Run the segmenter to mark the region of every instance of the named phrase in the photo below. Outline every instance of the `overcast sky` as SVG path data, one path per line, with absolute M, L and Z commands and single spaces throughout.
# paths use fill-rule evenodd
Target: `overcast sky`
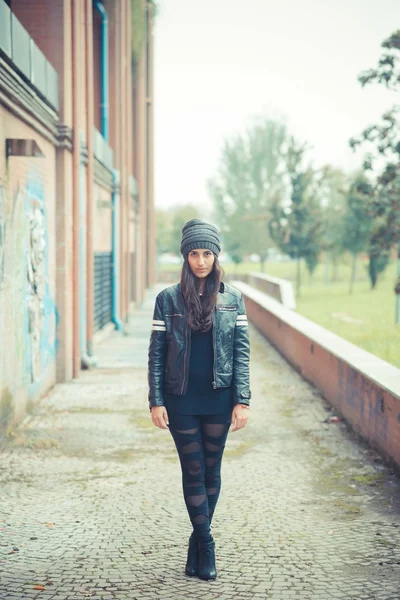
M 378 86 L 360 87 L 356 77 L 360 71 L 375 66 L 381 52 L 380 43 L 400 26 L 400 0 L 159 0 L 160 8 L 155 30 L 155 190 L 157 207 L 166 207 L 176 204 L 194 203 L 210 211 L 206 182 L 216 169 L 224 138 L 244 130 L 254 115 L 285 116 L 291 132 L 312 146 L 311 155 L 316 165 L 329 162 L 349 170 L 359 165 L 360 157 L 354 156 L 348 146 L 349 137 L 356 135 L 367 125 L 378 120 L 381 113 L 394 103 L 394 95 Z

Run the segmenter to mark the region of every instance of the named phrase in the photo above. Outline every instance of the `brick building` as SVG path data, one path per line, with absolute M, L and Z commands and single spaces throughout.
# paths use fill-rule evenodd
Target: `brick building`
M 132 303 L 140 304 L 146 288 L 152 285 L 155 261 L 153 211 L 153 49 L 152 38 L 153 4 L 142 0 L 0 0 L 0 433 L 19 420 L 34 403 L 57 382 L 68 381 L 94 362 L 94 342 L 99 331 L 112 326 L 122 329 Z M 143 38 L 139 51 L 133 54 L 133 39 Z

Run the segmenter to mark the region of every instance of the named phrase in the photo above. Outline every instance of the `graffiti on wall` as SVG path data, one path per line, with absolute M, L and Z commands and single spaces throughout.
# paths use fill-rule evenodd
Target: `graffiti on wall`
M 50 359 L 54 358 L 56 350 L 55 333 L 55 303 L 51 291 L 49 271 L 49 258 L 48 227 L 44 189 L 40 178 L 35 177 L 28 181 L 25 191 L 25 211 L 27 222 L 26 265 L 26 297 L 28 316 L 28 330 L 30 353 L 30 358 L 29 362 L 31 381 L 33 383 L 40 381 Z
M 30 211 L 28 215 L 28 237 L 27 258 L 27 302 L 31 357 L 31 373 L 32 381 L 38 381 L 41 374 L 41 342 L 43 331 L 45 288 L 45 265 L 46 255 L 45 220 L 43 211 L 38 202 L 32 202 Z
M 32 385 L 30 391 L 34 394 L 56 353 L 56 311 L 53 287 L 49 270 L 49 237 L 47 211 L 42 173 L 31 172 L 27 178 L 18 181 L 12 191 L 0 183 L 0 289 L 4 306 L 8 316 L 7 321 L 1 324 L 3 334 L 8 336 L 10 347 L 10 355 L 3 354 L 4 361 L 0 367 L 0 375 L 15 380 L 15 372 L 23 373 L 23 377 L 18 377 L 19 382 L 23 380 Z

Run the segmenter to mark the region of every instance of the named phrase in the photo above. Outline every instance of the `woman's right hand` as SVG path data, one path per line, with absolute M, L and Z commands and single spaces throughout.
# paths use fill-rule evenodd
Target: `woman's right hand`
M 165 406 L 153 406 L 151 410 L 151 416 L 153 424 L 163 429 L 168 429 L 169 421 L 167 411 Z

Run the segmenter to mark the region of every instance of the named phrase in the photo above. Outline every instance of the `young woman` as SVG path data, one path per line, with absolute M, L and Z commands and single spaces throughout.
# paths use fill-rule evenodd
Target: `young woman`
M 194 219 L 186 223 L 182 231 L 181 251 L 184 258 L 180 284 L 165 289 L 156 298 L 149 350 L 149 404 L 153 423 L 160 428 L 169 429 L 174 440 L 181 464 L 183 493 L 193 531 L 190 537 L 185 573 L 190 576 L 198 575 L 202 579 L 216 579 L 215 546 L 210 527 L 221 488 L 221 462 L 230 424 L 233 432 L 246 426 L 251 393 L 249 387 L 249 342 L 246 312 L 242 295 L 238 290 L 222 282 L 223 271 L 218 262 L 220 243 L 218 231 L 213 225 Z

